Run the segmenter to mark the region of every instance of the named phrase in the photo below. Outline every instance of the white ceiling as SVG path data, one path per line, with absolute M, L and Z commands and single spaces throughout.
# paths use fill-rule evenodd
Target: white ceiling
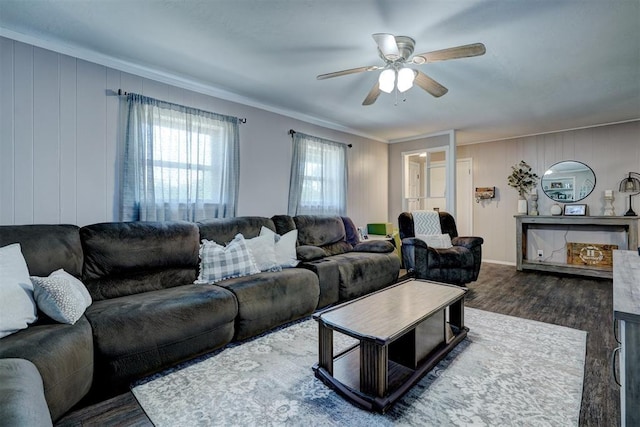
M 640 0 L 350 0 L 0 0 L 0 35 L 189 88 L 194 88 L 218 97 L 260 107 L 331 127 L 391 142 L 456 128 L 460 144 L 640 119 Z M 416 86 L 403 95 L 383 94 L 372 107 L 360 105 L 377 78 L 377 71 L 318 81 L 316 75 L 355 67 L 382 64 L 371 34 L 380 32 L 411 36 L 416 42 L 415 54 L 482 41 L 488 52 L 483 56 L 415 66 L 448 88 L 448 94 L 436 99 Z

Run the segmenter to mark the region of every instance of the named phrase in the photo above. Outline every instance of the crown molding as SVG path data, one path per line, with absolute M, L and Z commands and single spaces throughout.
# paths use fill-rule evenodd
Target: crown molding
M 183 77 L 179 75 L 156 70 L 145 66 L 106 55 L 87 49 L 55 40 L 45 39 L 11 30 L 0 26 L 0 36 L 31 45 L 121 71 L 206 95 L 270 112 L 315 125 L 388 144 L 388 140 L 353 129 L 339 124 L 283 108 L 275 107 L 200 81 Z
M 603 127 L 622 124 L 635 122 L 640 121 L 640 118 L 635 118 L 626 120 L 589 125 L 578 127 L 555 130 L 536 133 L 526 134 L 514 136 L 499 138 L 468 142 L 458 145 L 470 145 L 486 143 L 499 141 L 503 141 L 546 135 L 557 133 L 575 131 Z

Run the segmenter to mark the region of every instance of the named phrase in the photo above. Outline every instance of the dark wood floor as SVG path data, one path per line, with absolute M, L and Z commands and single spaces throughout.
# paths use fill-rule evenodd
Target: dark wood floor
M 513 266 L 484 263 L 478 281 L 470 285 L 466 305 L 470 307 L 569 327 L 588 331 L 585 373 L 580 419 L 580 426 L 615 426 L 620 424 L 619 393 L 611 378 L 610 354 L 616 344 L 613 336 L 612 295 L 612 280 L 593 279 L 529 272 L 517 272 Z M 107 401 L 73 412 L 59 422 L 57 426 L 148 426 L 152 425 L 130 392 Z

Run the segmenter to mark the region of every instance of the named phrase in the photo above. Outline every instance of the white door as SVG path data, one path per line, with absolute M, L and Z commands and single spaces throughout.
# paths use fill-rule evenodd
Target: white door
M 416 162 L 409 162 L 408 187 L 408 212 L 416 211 L 421 209 L 420 202 L 420 164 Z
M 447 211 L 446 196 L 446 165 L 445 161 L 430 161 L 432 156 L 427 156 L 428 161 L 425 165 L 425 186 L 426 190 L 425 209 L 430 210 Z

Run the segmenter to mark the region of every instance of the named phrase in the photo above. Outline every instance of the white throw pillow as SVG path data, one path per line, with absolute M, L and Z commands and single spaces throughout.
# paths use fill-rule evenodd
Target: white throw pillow
M 260 233 L 261 237 L 265 235 L 271 236 L 275 243 L 275 249 L 276 259 L 279 266 L 284 268 L 289 267 L 294 267 L 300 262 L 297 258 L 296 249 L 298 230 L 292 230 L 281 236 L 277 234 L 269 228 L 262 226 Z
M 257 268 L 261 271 L 279 271 L 282 269 L 277 262 L 275 250 L 275 242 L 272 236 L 266 235 L 262 235 L 249 239 L 245 238 L 245 242 L 255 261 Z
M 0 248 L 0 338 L 7 336 L 25 328 L 37 320 L 37 310 L 33 294 L 33 286 L 29 278 L 29 272 L 19 244 L 17 243 Z
M 444 234 L 428 235 L 419 234 L 414 237 L 421 240 L 425 242 L 430 247 L 441 249 L 447 249 L 452 247 L 451 239 L 449 234 L 445 233 Z
M 241 234 L 237 234 L 232 241 L 225 246 L 221 246 L 214 242 L 209 240 L 202 240 L 199 253 L 200 255 L 200 270 L 198 278 L 195 282 L 199 284 L 214 283 L 225 279 L 255 274 L 260 272 L 256 265 L 252 255 L 248 249 L 244 238 Z
M 58 322 L 68 324 L 75 324 L 79 318 L 83 315 L 87 306 L 85 298 L 83 294 L 80 290 L 69 278 L 62 275 L 52 275 L 48 277 L 30 277 L 34 287 L 34 294 L 37 305 L 40 310 L 52 319 Z

